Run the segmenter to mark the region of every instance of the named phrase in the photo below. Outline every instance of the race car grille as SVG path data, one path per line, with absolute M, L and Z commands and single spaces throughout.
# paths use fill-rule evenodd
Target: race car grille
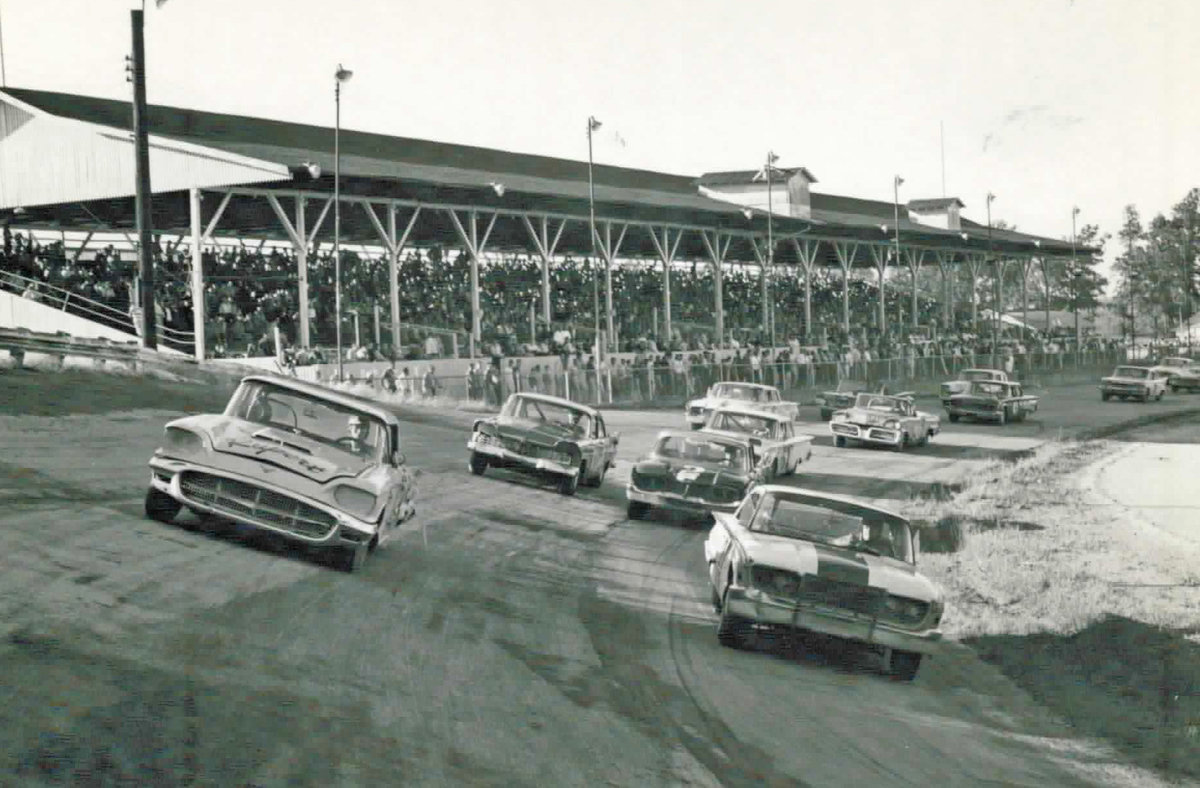
M 220 514 L 237 520 L 288 532 L 307 539 L 321 539 L 328 536 L 336 525 L 336 519 L 332 514 L 286 495 L 241 481 L 201 472 L 187 471 L 181 477 L 181 491 L 186 499 L 209 508 Z
M 923 622 L 929 610 L 929 603 L 898 596 L 889 595 L 885 600 L 879 615 L 879 620 L 905 627 L 915 627 Z
M 872 616 L 884 613 L 888 594 L 882 589 L 863 586 L 811 575 L 799 576 L 792 572 L 765 566 L 754 566 L 752 572 L 752 582 L 754 586 L 770 594 L 800 606 L 811 607 L 821 607 L 863 615 Z
M 993 402 L 968 402 L 960 404 L 959 408 L 966 411 L 978 411 L 976 412 L 993 411 L 998 410 L 1000 404 Z
M 831 425 L 831 431 L 836 435 L 841 435 L 851 437 L 858 437 L 860 433 L 859 427 L 856 425 L 845 423 L 835 423 Z
M 873 428 L 869 430 L 868 437 L 874 440 L 892 441 L 897 439 L 897 433 L 895 430 L 879 428 Z
M 1114 383 L 1110 383 L 1105 385 L 1109 390 L 1125 392 L 1129 392 L 1140 393 L 1146 389 L 1146 387 L 1140 384 Z

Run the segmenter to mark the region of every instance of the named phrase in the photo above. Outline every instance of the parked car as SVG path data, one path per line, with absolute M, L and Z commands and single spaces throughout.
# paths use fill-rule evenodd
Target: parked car
M 907 397 L 860 393 L 851 408 L 837 411 L 832 415 L 829 426 L 836 448 L 846 447 L 848 441 L 888 446 L 900 450 L 913 446 L 923 446 L 940 431 L 940 419 L 937 415 L 917 410 L 912 399 Z
M 700 431 L 670 430 L 659 434 L 651 450 L 635 464 L 626 490 L 628 518 L 641 520 L 653 509 L 673 510 L 695 515 L 719 511 L 731 511 L 740 503 L 749 487 L 765 478 L 764 465 L 748 435 L 719 435 Z
M 936 585 L 916 570 L 919 542 L 908 521 L 895 513 L 847 497 L 776 485 L 757 485 L 733 513 L 718 512 L 704 547 L 714 608 L 720 614 L 716 637 L 723 646 L 743 648 L 756 630 L 765 627 L 806 630 L 869 644 L 881 652 L 886 670 L 898 680 L 912 681 L 924 656 L 939 652 L 942 636 L 938 628 L 944 612 L 944 595 Z
M 1106 402 L 1112 397 L 1117 397 L 1123 400 L 1130 399 L 1138 399 L 1145 402 L 1151 399 L 1161 400 L 1168 384 L 1168 373 L 1144 366 L 1128 365 L 1117 366 L 1112 375 L 1102 378 L 1100 385 L 1101 399 Z
M 170 523 L 184 506 L 196 513 L 211 515 L 275 534 L 305 546 L 338 551 L 348 571 L 361 567 L 369 552 L 387 540 L 401 523 L 415 515 L 416 484 L 401 448 L 399 422 L 393 414 L 372 401 L 288 377 L 253 375 L 243 378 L 222 414 L 191 415 L 165 424 L 163 443 L 150 458 L 151 479 L 144 506 L 147 517 Z
M 871 392 L 873 387 L 864 381 L 846 380 L 840 380 L 834 390 L 824 392 L 815 398 L 816 403 L 820 409 L 820 416 L 822 420 L 828 421 L 836 410 L 852 407 L 858 394 Z M 886 394 L 887 390 L 885 385 L 874 388 L 875 393 Z
M 965 369 L 959 372 L 956 380 L 940 383 L 940 396 L 943 406 L 948 408 L 950 404 L 950 399 L 953 395 L 967 392 L 971 387 L 971 383 L 977 381 L 994 381 L 1003 382 L 1008 381 L 1007 373 L 1001 370 L 979 368 Z
M 573 495 L 580 484 L 597 488 L 614 462 L 620 433 L 609 434 L 602 415 L 599 410 L 564 399 L 542 394 L 521 392 L 510 395 L 497 417 L 475 420 L 467 446 L 470 452 L 468 469 L 480 476 L 490 467 L 507 468 L 557 477 L 558 491 L 565 495 Z
M 724 435 L 748 435 L 757 447 L 758 453 L 766 464 L 768 479 L 795 473 L 800 464 L 811 459 L 813 436 L 797 432 L 793 420 L 785 416 L 751 408 L 731 405 L 711 411 L 703 429 L 707 433 L 716 433 Z
M 710 386 L 705 396 L 688 402 L 685 408 L 685 418 L 693 429 L 700 429 L 713 409 L 735 403 L 749 404 L 757 409 L 780 414 L 792 420 L 798 419 L 798 403 L 785 401 L 776 387 L 762 384 L 744 382 L 722 381 Z
M 1023 421 L 1028 415 L 1037 411 L 1040 397 L 1024 394 L 1022 384 L 1012 381 L 981 381 L 970 381 L 968 390 L 951 395 L 947 407 L 948 417 L 951 422 L 957 422 L 962 418 L 995 421 L 1002 426 L 1011 421 Z

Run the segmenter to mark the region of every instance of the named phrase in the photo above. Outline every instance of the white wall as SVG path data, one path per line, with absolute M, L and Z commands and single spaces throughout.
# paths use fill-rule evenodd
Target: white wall
M 141 342 L 136 335 L 108 327 L 41 303 L 4 291 L 0 291 L 0 327 L 13 328 L 25 328 L 33 332 L 54 334 L 61 331 L 79 338 L 104 338 L 118 342 Z M 159 350 L 166 353 L 183 355 L 160 344 Z

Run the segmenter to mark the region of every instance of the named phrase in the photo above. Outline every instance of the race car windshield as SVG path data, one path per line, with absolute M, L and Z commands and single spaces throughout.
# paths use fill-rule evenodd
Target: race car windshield
M 988 381 L 975 381 L 971 387 L 971 393 L 990 396 L 1003 396 L 1006 392 L 1007 387 L 999 383 Z
M 749 401 L 760 401 L 762 398 L 762 390 L 750 386 L 728 385 L 719 385 L 714 392 L 714 396 L 729 399 L 735 399 Z
M 376 417 L 305 393 L 259 381 L 249 381 L 241 385 L 230 402 L 225 415 L 256 423 L 270 430 L 256 432 L 254 436 L 282 443 L 291 443 L 294 449 L 310 453 L 318 447 L 314 443 L 352 453 L 361 458 L 378 460 L 386 441 L 387 427 Z M 288 436 L 297 436 L 305 440 L 289 441 Z
M 749 527 L 751 531 L 876 554 L 908 562 L 912 561 L 911 531 L 905 520 L 879 512 L 852 507 L 841 508 L 767 494 Z
M 892 413 L 903 413 L 903 407 L 899 401 L 889 397 L 875 396 L 867 394 L 859 394 L 855 403 L 855 407 Z
M 1133 367 L 1118 367 L 1114 373 L 1114 377 L 1119 377 L 1135 379 L 1143 379 L 1148 376 L 1149 370 L 1143 368 Z
M 736 471 L 745 471 L 747 466 L 747 452 L 744 446 L 703 439 L 691 436 L 667 436 L 661 440 L 655 449 L 655 453 L 664 458 L 677 459 L 705 464 Z
M 762 437 L 770 437 L 773 432 L 774 421 L 757 415 L 728 412 L 717 412 L 712 418 L 709 428 L 711 429 L 742 433 Z
M 855 393 L 862 390 L 864 387 L 863 383 L 852 381 L 846 381 L 844 380 L 839 382 L 835 390 L 838 392 L 847 393 Z
M 534 398 L 517 396 L 510 399 L 506 404 L 500 415 L 500 419 L 507 422 L 518 421 L 534 424 L 548 424 L 565 428 L 578 437 L 590 435 L 591 417 L 587 412 L 556 403 L 539 400 Z
M 990 371 L 984 370 L 967 370 L 962 373 L 961 379 L 969 381 L 984 381 L 993 379 L 993 375 Z

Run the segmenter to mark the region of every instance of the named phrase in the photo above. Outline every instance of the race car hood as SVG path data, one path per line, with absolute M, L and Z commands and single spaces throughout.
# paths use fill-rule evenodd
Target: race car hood
M 886 422 L 893 419 L 898 420 L 904 418 L 898 414 L 882 412 L 868 409 L 856 408 L 852 408 L 844 412 L 846 420 L 856 424 L 872 426 L 881 426 Z
M 750 477 L 749 471 L 724 468 L 714 464 L 671 458 L 663 458 L 655 456 L 642 459 L 635 465 L 634 472 L 641 476 L 652 476 L 673 477 L 678 481 L 696 486 L 715 486 L 721 483 L 744 485 Z
M 804 540 L 758 534 L 748 534 L 742 538 L 742 545 L 751 562 L 837 581 L 883 589 L 891 594 L 927 602 L 941 598 L 941 591 L 912 565 L 889 557 L 876 556 L 866 553 L 818 544 Z
M 521 420 L 498 420 L 495 425 L 501 437 L 528 441 L 541 446 L 552 447 L 561 441 L 577 442 L 581 438 L 574 429 L 568 426 L 550 423 Z
M 370 460 L 283 429 L 219 415 L 206 414 L 178 420 L 166 425 L 185 428 L 204 434 L 216 454 L 232 455 L 279 467 L 321 484 L 340 476 L 356 476 L 373 464 Z

